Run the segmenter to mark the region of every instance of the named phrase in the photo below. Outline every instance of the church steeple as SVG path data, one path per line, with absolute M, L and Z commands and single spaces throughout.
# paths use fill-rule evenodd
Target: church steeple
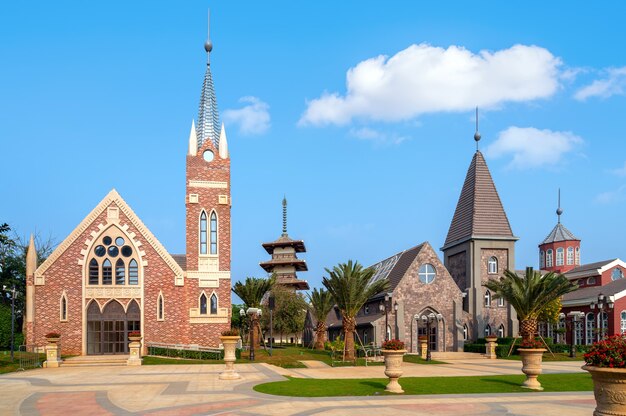
M 210 54 L 213 48 L 213 45 L 210 39 L 210 28 L 207 39 L 204 46 L 207 56 L 207 64 L 201 94 L 199 108 L 197 130 L 197 145 L 198 150 L 206 140 L 211 140 L 216 148 L 219 146 L 220 128 L 219 115 L 215 91 L 210 66 Z

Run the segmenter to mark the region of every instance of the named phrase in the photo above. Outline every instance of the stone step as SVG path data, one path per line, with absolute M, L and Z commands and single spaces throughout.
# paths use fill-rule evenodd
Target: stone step
M 121 355 L 117 356 L 80 356 L 68 358 L 64 360 L 61 364 L 61 366 L 68 367 L 78 367 L 101 366 L 126 366 L 129 356 L 125 355 Z

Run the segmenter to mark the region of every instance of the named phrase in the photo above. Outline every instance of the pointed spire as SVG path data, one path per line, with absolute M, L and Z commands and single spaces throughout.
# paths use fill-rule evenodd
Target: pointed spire
M 33 276 L 37 267 L 37 254 L 33 234 L 31 234 L 26 256 L 26 276 Z
M 560 187 L 558 190 L 558 207 L 556 211 L 556 212 L 558 219 L 558 224 L 560 224 L 560 216 L 562 215 L 563 211 L 561 208 L 560 199 Z
M 198 148 L 198 144 L 195 124 L 193 119 L 192 121 L 191 130 L 189 136 L 189 149 L 188 154 L 194 157 L 197 153 Z
M 203 83 L 199 107 L 197 134 L 197 148 L 200 148 L 205 141 L 211 139 L 215 147 L 218 146 L 220 130 L 219 116 L 216 97 L 214 87 L 210 66 L 209 56 L 212 49 L 213 45 L 209 38 L 205 43 L 204 47 L 207 54 L 207 65 Z
M 474 135 L 474 139 L 476 142 L 476 148 L 477 152 L 479 150 L 479 146 L 478 144 L 481 138 L 481 136 L 479 132 L 479 126 L 478 111 L 478 107 L 476 107 L 475 121 L 476 123 L 476 130 Z
M 285 195 L 282 201 L 283 211 L 283 227 L 282 231 L 283 235 L 287 236 L 287 202 L 286 197 Z
M 220 131 L 218 150 L 220 158 L 224 159 L 228 158 L 228 146 L 227 141 L 224 124 L 222 122 L 221 129 L 221 133 Z

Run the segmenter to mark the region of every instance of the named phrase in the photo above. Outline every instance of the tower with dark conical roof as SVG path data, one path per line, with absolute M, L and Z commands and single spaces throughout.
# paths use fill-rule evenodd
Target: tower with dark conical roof
M 509 221 L 482 153 L 477 149 L 470 164 L 444 245 L 441 249 L 444 254 L 444 263 L 460 289 L 466 292 L 463 308 L 469 315 L 468 321 L 469 337 L 475 339 L 489 334 L 498 335 L 499 329 L 506 337 L 516 333 L 517 320 L 511 307 L 500 300 L 495 300 L 482 284 L 491 278 L 498 278 L 507 269 L 514 270 L 515 243 L 518 238 L 514 236 Z M 481 137 L 477 129 L 474 138 L 478 144 Z
M 550 272 L 565 273 L 579 266 L 580 266 L 580 240 L 561 223 L 561 216 L 563 213 L 560 202 L 560 189 L 558 193 L 557 223 L 545 239 L 539 245 L 539 268 Z
M 283 197 L 282 206 L 283 210 L 282 233 L 278 239 L 272 242 L 263 243 L 262 246 L 272 257 L 271 259 L 260 263 L 260 265 L 267 273 L 276 274 L 276 283 L 293 290 L 308 290 L 309 286 L 306 280 L 299 280 L 296 272 L 308 270 L 305 260 L 297 258 L 297 253 L 307 252 L 303 241 L 290 238 L 287 232 L 287 200 Z

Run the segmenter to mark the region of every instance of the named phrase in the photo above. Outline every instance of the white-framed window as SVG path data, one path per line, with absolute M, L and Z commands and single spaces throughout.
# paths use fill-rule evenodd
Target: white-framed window
M 499 338 L 503 338 L 504 336 L 504 328 L 503 324 L 500 324 L 499 328 L 498 326 L 498 336 Z
M 614 268 L 611 274 L 611 278 L 613 281 L 621 279 L 624 277 L 622 269 L 618 267 L 617 267 L 615 268 Z
M 567 265 L 573 265 L 574 263 L 574 248 L 572 247 L 568 247 L 567 250 Z
M 419 275 L 419 280 L 423 283 L 428 284 L 432 283 L 435 279 L 436 275 L 436 269 L 430 264 L 424 264 L 420 266 L 418 277 Z
M 164 319 L 164 300 L 162 292 L 160 292 L 157 299 L 157 320 L 159 321 L 163 321 Z
M 203 210 L 200 215 L 200 225 L 199 230 L 200 236 L 199 240 L 200 244 L 200 254 L 207 254 L 207 213 Z
M 467 324 L 464 324 L 463 327 L 463 340 L 466 341 L 468 340 L 468 328 Z
M 560 247 L 556 249 L 556 266 L 563 266 L 564 262 L 564 249 L 561 247 Z
M 549 267 L 553 267 L 553 251 L 552 249 L 548 249 L 546 252 L 546 267 L 551 268 Z
M 626 333 L 626 311 L 621 311 L 620 318 L 620 330 L 622 334 Z
M 64 291 L 61 296 L 60 301 L 60 321 L 63 322 L 67 322 L 68 318 L 68 302 L 67 297 L 65 291 Z
M 494 256 L 493 256 L 489 258 L 488 263 L 488 273 L 491 274 L 497 274 L 498 272 L 498 262 L 496 257 Z
M 599 334 L 599 340 L 604 339 L 607 335 L 608 337 L 608 313 L 604 312 L 602 312 L 599 316 L 600 321 L 599 324 L 600 331 Z
M 490 307 L 491 305 L 491 294 L 489 290 L 486 290 L 484 297 L 484 306 L 486 307 Z
M 215 212 L 216 211 L 212 211 L 210 217 L 210 254 L 217 254 L 218 250 L 217 237 L 217 216 Z
M 582 345 L 584 342 L 584 333 L 583 322 L 579 322 L 579 323 L 575 325 L 575 330 L 574 334 L 575 334 L 574 344 L 577 345 Z
M 595 318 L 594 313 L 590 312 L 586 314 L 585 321 L 585 344 L 587 345 L 591 345 L 594 341 L 594 336 L 593 332 L 595 325 Z
M 575 265 L 580 265 L 580 249 L 581 248 L 577 247 L 575 249 Z
M 543 269 L 545 266 L 545 252 L 542 250 L 540 250 L 539 260 L 540 268 L 541 269 Z
M 504 307 L 505 303 L 503 298 L 501 297 L 500 296 L 497 300 L 497 306 L 500 307 Z
M 492 329 L 490 325 L 488 325 L 490 324 L 486 325 L 484 332 L 485 333 L 485 337 L 488 336 L 490 336 L 492 333 Z

